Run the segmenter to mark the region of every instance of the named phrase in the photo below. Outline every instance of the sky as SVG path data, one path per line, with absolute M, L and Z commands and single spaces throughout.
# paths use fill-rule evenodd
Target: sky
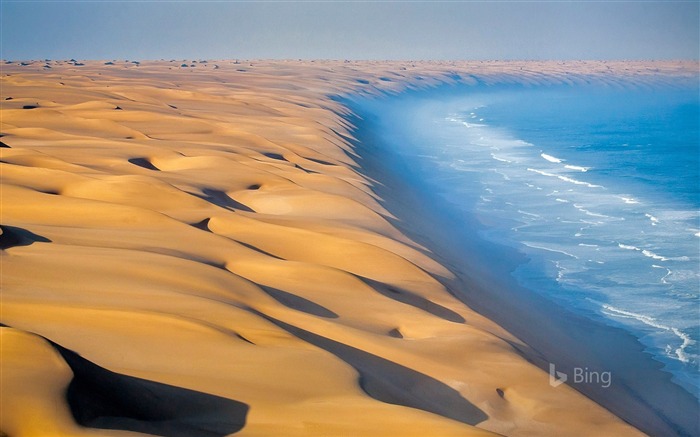
M 159 59 L 388 59 L 412 60 L 559 59 L 698 59 L 700 55 L 700 1 L 466 1 L 162 1 L 120 1 L 0 0 L 0 58 L 8 60 L 53 59 L 123 59 L 136 60 Z

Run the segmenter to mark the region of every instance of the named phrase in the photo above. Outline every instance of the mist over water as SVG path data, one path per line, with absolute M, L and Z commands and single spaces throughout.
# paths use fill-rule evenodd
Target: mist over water
M 386 143 L 400 153 L 419 177 L 427 180 L 443 198 L 483 223 L 481 238 L 522 252 L 529 258 L 512 273 L 520 284 L 588 317 L 624 328 L 637 337 L 674 377 L 675 381 L 698 397 L 700 352 L 700 114 L 697 81 L 680 81 L 675 85 L 609 87 L 601 85 L 472 87 L 453 92 L 426 92 L 361 103 L 363 110 L 376 116 Z

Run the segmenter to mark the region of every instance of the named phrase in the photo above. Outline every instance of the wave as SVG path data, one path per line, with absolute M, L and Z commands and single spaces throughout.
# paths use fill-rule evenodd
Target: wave
M 582 212 L 587 215 L 594 217 L 606 218 L 618 220 L 622 221 L 626 219 L 619 217 L 615 217 L 599 213 L 593 212 L 584 208 L 581 205 L 577 204 L 572 205 L 578 210 Z
M 624 201 L 624 203 L 629 204 L 639 204 L 639 201 L 633 198 L 629 197 L 622 196 L 618 196 L 620 199 Z
M 483 127 L 486 125 L 475 123 L 471 123 L 462 121 L 461 123 L 467 128 Z M 484 139 L 482 136 L 480 139 Z
M 566 182 L 572 183 L 578 185 L 584 185 L 590 188 L 605 188 L 604 186 L 593 184 L 564 176 L 536 169 L 531 168 L 527 168 L 527 171 L 533 172 L 545 176 L 550 177 L 554 177 Z
M 547 154 L 543 153 L 542 152 L 540 156 L 546 160 L 553 163 L 559 163 L 563 162 L 563 160 Z
M 579 257 L 575 255 L 562 250 L 555 249 L 537 245 L 527 242 L 522 242 L 522 244 L 526 246 L 531 248 L 538 249 L 551 252 L 558 253 L 565 255 L 574 259 L 579 259 Z
M 687 347 L 695 343 L 695 341 L 679 329 L 674 327 L 668 326 L 658 322 L 656 318 L 616 308 L 608 304 L 602 304 L 603 309 L 609 311 L 606 314 L 616 317 L 629 318 L 634 319 L 648 325 L 662 330 L 671 332 L 682 340 L 682 344 L 674 351 L 677 359 L 684 363 L 690 363 L 691 359 L 685 351 Z M 667 345 L 667 352 L 672 350 L 671 345 Z
M 503 158 L 497 157 L 496 155 L 492 154 L 491 155 L 492 159 L 496 160 L 497 161 L 508 163 L 512 163 L 513 161 Z
M 541 153 L 540 156 L 549 162 L 554 163 L 562 163 L 567 160 L 560 158 L 545 153 Z M 564 167 L 567 169 L 574 170 L 582 172 L 586 172 L 591 168 L 581 166 L 566 164 Z
M 666 274 L 660 279 L 660 282 L 664 284 L 668 284 L 668 281 L 665 279 L 667 278 L 674 273 L 674 272 L 666 267 L 653 264 L 652 267 L 655 268 L 660 269 L 664 269 L 666 270 Z
M 497 174 L 498 174 L 503 177 L 504 180 L 509 181 L 512 179 L 506 174 L 495 169 L 492 170 Z
M 655 226 L 659 223 L 659 219 L 651 214 L 645 213 L 645 217 L 649 218 L 651 222 L 652 225 Z
M 565 165 L 564 167 L 571 170 L 574 170 L 582 172 L 586 172 L 590 170 L 590 167 L 586 167 L 573 165 Z
M 647 249 L 642 249 L 638 247 L 631 245 L 627 245 L 622 243 L 618 243 L 618 245 L 621 249 L 637 251 L 641 252 L 644 256 L 661 261 L 688 261 L 691 259 L 687 256 L 671 257 L 667 257 L 659 255 Z
M 642 250 L 642 253 L 646 256 L 655 259 L 663 261 L 667 261 L 671 258 L 669 258 L 655 254 L 655 253 L 648 250 Z
M 518 210 L 517 212 L 521 214 L 537 218 L 541 218 L 541 215 L 527 212 L 526 211 Z
M 627 250 L 639 251 L 645 256 L 662 261 L 667 261 L 671 259 L 657 254 L 649 250 L 640 248 L 635 246 L 623 244 L 624 243 L 618 243 L 618 247 Z

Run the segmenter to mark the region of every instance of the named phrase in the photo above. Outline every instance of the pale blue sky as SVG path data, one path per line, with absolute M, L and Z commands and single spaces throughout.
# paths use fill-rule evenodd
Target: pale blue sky
M 273 58 L 380 59 L 698 59 L 700 35 L 700 1 L 672 2 L 547 1 L 411 2 L 346 2 L 124 1 L 28 1 L 0 0 L 2 33 L 1 57 L 5 59 L 172 59 Z

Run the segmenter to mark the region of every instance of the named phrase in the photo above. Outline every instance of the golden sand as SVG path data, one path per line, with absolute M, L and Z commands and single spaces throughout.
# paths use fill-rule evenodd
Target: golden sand
M 563 81 L 577 80 L 570 70 L 603 75 L 612 68 L 620 75 L 635 64 L 432 63 L 256 62 L 211 61 L 195 63 L 159 62 L 72 65 L 62 62 L 2 66 L 1 158 L 2 287 L 1 430 L 9 436 L 134 435 L 138 432 L 166 435 L 318 436 L 518 436 L 637 435 L 641 433 L 568 386 L 550 387 L 547 375 L 517 352 L 527 346 L 453 297 L 444 284 L 453 275 L 426 250 L 398 231 L 373 188 L 377 183 L 359 172 L 344 107 L 329 97 L 351 92 L 373 93 L 454 82 L 454 72 L 478 72 L 482 78 L 510 75 L 536 83 L 544 70 Z M 688 69 L 683 64 L 669 63 L 638 67 L 630 73 L 643 76 L 658 67 L 670 72 Z

